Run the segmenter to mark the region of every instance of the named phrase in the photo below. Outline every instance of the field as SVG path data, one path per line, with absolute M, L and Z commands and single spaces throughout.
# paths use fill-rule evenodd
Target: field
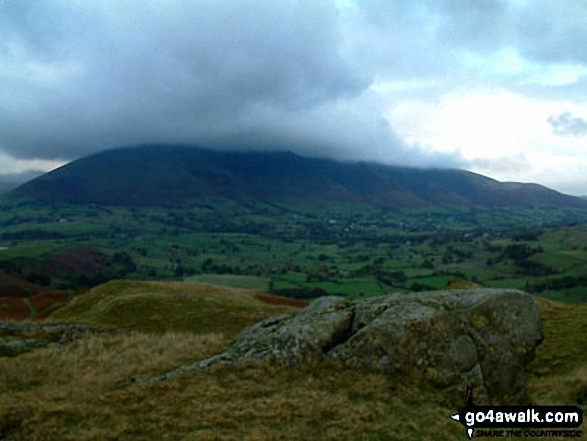
M 378 371 L 356 371 L 325 363 L 296 369 L 278 368 L 269 364 L 246 364 L 191 372 L 161 383 L 123 387 L 119 382 L 132 378 L 155 375 L 221 351 L 230 343 L 232 335 L 253 321 L 279 312 L 296 312 L 295 308 L 270 304 L 259 300 L 255 292 L 196 283 L 115 281 L 78 296 L 67 306 L 43 322 L 79 321 L 117 326 L 125 330 L 122 334 L 96 335 L 62 346 L 54 345 L 12 358 L 3 358 L 0 373 L 0 438 L 10 436 L 12 440 L 109 440 L 120 439 L 155 440 L 414 440 L 443 440 L 466 439 L 462 426 L 448 419 L 465 403 L 451 398 L 443 391 L 411 379 L 391 376 Z M 587 306 L 560 303 L 538 298 L 545 327 L 545 339 L 528 370 L 531 399 L 536 404 L 578 404 L 585 410 L 587 395 Z
M 587 225 L 587 211 L 576 209 L 518 208 L 439 208 L 428 210 L 387 210 L 358 205 L 315 206 L 309 201 L 288 205 L 250 201 L 211 200 L 203 203 L 173 207 L 124 207 L 89 205 L 47 204 L 10 200 L 0 201 L 0 272 L 54 290 L 71 292 L 92 287 L 113 279 L 202 281 L 226 286 L 248 288 L 299 299 L 309 299 L 328 294 L 350 297 L 366 297 L 393 291 L 413 291 L 439 289 L 456 280 L 492 287 L 520 288 L 547 298 L 577 303 L 587 302 Z

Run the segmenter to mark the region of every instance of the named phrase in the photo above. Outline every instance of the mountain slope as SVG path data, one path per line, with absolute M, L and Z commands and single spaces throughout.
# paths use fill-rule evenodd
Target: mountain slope
M 287 152 L 228 152 L 178 146 L 154 145 L 110 150 L 80 159 L 35 179 L 12 191 L 10 195 L 30 197 L 38 200 L 131 205 L 152 205 L 181 203 L 188 200 L 221 197 L 236 199 L 250 198 L 273 201 L 285 201 L 306 198 L 322 200 L 358 202 L 387 207 L 426 207 L 442 205 L 469 205 L 502 206 L 519 205 L 586 206 L 585 201 L 534 184 L 504 183 L 467 171 L 447 169 L 422 169 L 399 167 L 370 163 L 346 163 L 323 159 L 306 158 Z

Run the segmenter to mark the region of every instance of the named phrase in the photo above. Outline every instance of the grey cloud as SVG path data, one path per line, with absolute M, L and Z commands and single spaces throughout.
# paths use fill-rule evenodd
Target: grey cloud
M 554 2 L 541 1 L 535 2 L 529 2 L 517 12 L 517 43 L 521 49 L 522 54 L 530 58 L 541 62 L 560 63 L 587 63 L 587 48 L 584 43 L 587 38 L 587 28 L 584 23 L 587 15 L 587 2 L 572 0 L 561 0 Z
M 426 4 L 436 3 L 438 9 L 444 17 L 439 32 L 451 45 L 477 52 L 492 51 L 510 47 L 515 48 L 525 58 L 544 63 L 587 63 L 587 48 L 583 43 L 587 37 L 587 28 L 584 23 L 587 12 L 587 3 L 574 0 L 516 2 L 501 0 L 480 0 L 476 1 L 458 0 L 451 0 L 440 2 L 429 0 Z
M 578 137 L 587 135 L 587 122 L 584 118 L 578 117 L 574 117 L 571 112 L 564 112 L 557 116 L 551 115 L 547 121 L 551 126 L 555 135 Z
M 477 52 L 489 52 L 509 47 L 516 48 L 522 56 L 535 60 L 554 63 L 565 62 L 587 62 L 587 50 L 581 42 L 587 37 L 584 18 L 587 14 L 587 3 L 573 0 L 520 2 L 501 0 L 451 0 L 439 2 L 428 0 L 427 5 L 436 4 L 436 8 L 442 15 L 441 25 L 437 35 L 446 40 L 450 45 Z
M 511 28 L 512 16 L 510 7 L 506 1 L 500 0 L 480 0 L 476 1 L 456 0 L 452 0 L 444 2 L 437 2 L 439 11 L 443 16 L 438 36 L 453 46 L 484 52 L 494 50 L 511 41 Z
M 532 165 L 524 154 L 518 154 L 520 155 L 492 158 L 479 158 L 472 161 L 471 166 L 487 174 L 494 175 L 513 175 L 527 173 L 532 170 Z
M 579 26 L 584 6 L 572 1 L 521 3 L 503 0 L 357 0 L 354 7 L 338 10 L 332 0 L 257 0 L 248 2 L 235 0 L 105 0 L 91 3 L 78 0 L 4 0 L 0 4 L 0 149 L 18 158 L 71 159 L 113 146 L 159 142 L 196 144 L 241 148 L 285 148 L 309 155 L 372 160 L 413 165 L 463 166 L 468 164 L 459 154 L 432 153 L 424 146 L 408 146 L 396 136 L 382 116 L 386 108 L 371 95 L 368 87 L 376 80 L 424 80 L 434 85 L 411 93 L 425 93 L 428 100 L 453 88 L 476 84 L 479 79 L 460 65 L 462 53 L 486 54 L 513 45 L 526 57 L 547 62 L 585 60 L 585 27 Z
M 369 90 L 376 69 L 354 59 L 345 44 L 348 28 L 333 2 L 308 0 L 262 0 L 246 2 L 228 0 L 174 1 L 105 1 L 97 2 L 4 0 L 0 28 L 0 53 L 14 68 L 2 71 L 5 81 L 0 84 L 0 148 L 19 158 L 56 158 L 71 159 L 114 146 L 158 142 L 214 146 L 218 148 L 259 148 L 292 150 L 305 155 L 377 161 L 411 165 L 460 166 L 467 162 L 458 154 L 433 153 L 419 146 L 408 146 L 396 136 L 382 114 L 383 106 Z
M 379 75 L 393 79 L 433 78 L 454 77 L 462 51 L 477 51 L 486 52 L 499 49 L 510 40 L 512 19 L 507 2 L 500 0 L 482 0 L 473 2 L 462 0 L 439 1 L 435 0 L 392 1 L 388 0 L 362 0 L 357 2 L 358 13 L 349 26 L 353 29 L 350 45 L 353 50 L 353 58 L 360 60 L 362 65 L 376 66 Z
M 4 174 L 0 174 L 0 194 L 6 192 L 19 186 L 20 185 L 41 175 L 45 172 L 36 170 L 32 170 L 26 172 L 18 173 Z
M 354 30 L 350 45 L 354 51 L 354 57 L 360 60 L 362 65 L 376 66 L 378 75 L 388 79 L 421 78 L 443 79 L 451 83 L 456 76 L 461 84 L 473 84 L 479 80 L 473 72 L 468 72 L 461 64 L 463 54 L 489 55 L 504 49 L 513 49 L 524 58 L 544 65 L 560 63 L 587 64 L 587 29 L 584 19 L 587 15 L 587 3 L 574 0 L 517 2 L 512 0 L 413 0 L 409 1 L 373 0 L 363 0 L 355 2 L 360 12 L 351 26 Z
M 108 145 L 173 140 L 180 137 L 192 142 L 201 142 L 200 135 L 215 126 L 219 133 L 232 131 L 237 120 L 262 105 L 290 112 L 303 112 L 330 101 L 353 98 L 369 86 L 370 78 L 353 70 L 339 52 L 339 33 L 336 8 L 326 2 L 302 1 L 177 1 L 172 3 L 155 1 L 47 2 L 7 0 L 2 5 L 0 55 L 13 69 L 3 69 L 4 80 L 0 86 L 1 147 L 17 157 L 70 158 L 88 153 Z

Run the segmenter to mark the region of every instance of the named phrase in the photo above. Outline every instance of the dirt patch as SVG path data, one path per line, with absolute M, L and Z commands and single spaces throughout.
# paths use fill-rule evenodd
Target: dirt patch
M 35 320 L 40 320 L 46 318 L 58 309 L 66 305 L 71 298 L 72 294 L 62 291 L 57 292 L 50 292 L 37 294 L 29 299 L 36 311 Z
M 46 318 L 59 309 L 64 306 L 70 301 L 72 297 L 82 294 L 87 290 L 80 290 L 73 293 L 62 291 L 50 291 L 44 292 L 28 297 L 28 300 L 35 310 L 35 315 L 33 320 L 41 320 Z M 20 321 L 28 318 L 31 312 L 30 308 L 25 302 L 23 297 L 0 297 L 0 320 Z
M 18 321 L 26 319 L 30 313 L 30 309 L 24 302 L 22 297 L 0 297 L 0 320 L 14 320 Z

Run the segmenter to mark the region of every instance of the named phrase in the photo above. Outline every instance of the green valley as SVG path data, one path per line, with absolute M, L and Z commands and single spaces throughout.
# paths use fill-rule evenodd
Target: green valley
M 162 168 L 142 157 L 141 167 L 126 175 L 124 163 L 110 169 L 106 154 L 64 167 L 0 197 L 0 351 L 0 438 L 61 440 L 144 439 L 218 440 L 251 439 L 451 440 L 464 435 L 461 426 L 447 418 L 464 404 L 465 399 L 411 375 L 370 368 L 348 369 L 330 359 L 289 368 L 266 362 L 213 366 L 184 373 L 163 382 L 137 385 L 134 380 L 159 375 L 224 352 L 244 329 L 274 315 L 296 313 L 319 297 L 333 295 L 366 302 L 392 298 L 387 294 L 486 287 L 517 288 L 531 293 L 538 304 L 545 331 L 533 361 L 526 367 L 529 399 L 535 404 L 585 405 L 587 266 L 587 208 L 584 201 L 538 186 L 503 183 L 460 171 L 415 171 L 367 164 L 348 166 L 327 161 L 308 162 L 294 155 L 223 155 L 199 152 L 199 168 L 182 160 L 193 154 L 180 148 Z M 250 162 L 245 168 L 237 167 L 243 157 Z M 298 176 L 309 180 L 296 189 Z M 167 158 L 157 151 L 157 162 Z
M 113 279 L 201 281 L 258 290 L 295 298 L 312 298 L 327 294 L 355 297 L 376 295 L 390 291 L 444 289 L 451 280 L 460 279 L 485 286 L 519 288 L 555 299 L 580 303 L 586 300 L 587 251 L 584 244 L 587 210 L 575 208 L 483 208 L 389 209 L 342 203 L 321 206 L 218 199 L 169 207 L 131 207 L 39 202 L 5 199 L 0 214 L 0 271 L 58 291 L 84 289 Z

